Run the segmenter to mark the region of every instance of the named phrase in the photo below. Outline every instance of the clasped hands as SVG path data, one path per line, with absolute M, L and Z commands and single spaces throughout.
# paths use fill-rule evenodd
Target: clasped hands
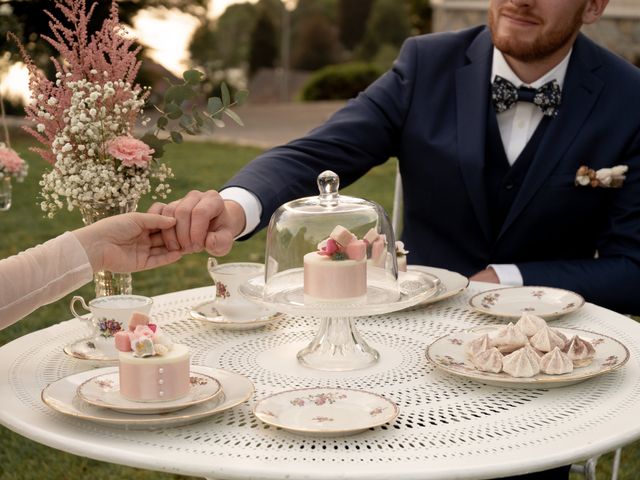
M 221 256 L 227 254 L 231 249 L 235 237 L 243 231 L 245 226 L 245 214 L 243 208 L 235 202 L 222 199 L 218 192 L 211 190 L 203 192 L 193 190 L 181 199 L 167 204 L 156 201 L 147 212 L 175 218 L 175 226 L 161 230 L 160 234 L 168 251 L 184 254 L 205 251 L 214 256 Z

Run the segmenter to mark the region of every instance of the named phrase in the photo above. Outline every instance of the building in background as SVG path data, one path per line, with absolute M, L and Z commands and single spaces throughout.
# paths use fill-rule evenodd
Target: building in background
M 594 25 L 584 26 L 583 32 L 600 44 L 617 53 L 636 65 L 640 65 L 640 0 L 611 0 L 602 19 Z M 487 0 L 431 0 L 433 11 L 433 31 L 439 31 L 458 30 L 475 25 L 486 23 Z

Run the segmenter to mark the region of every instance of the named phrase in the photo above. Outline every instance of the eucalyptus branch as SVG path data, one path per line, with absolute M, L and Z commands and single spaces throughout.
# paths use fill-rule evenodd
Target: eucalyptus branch
M 153 105 L 159 115 L 155 126 L 141 139 L 155 150 L 154 158 L 159 159 L 164 153 L 164 147 L 170 143 L 182 143 L 185 134 L 194 136 L 202 133 L 204 129 L 211 132 L 216 128 L 222 128 L 226 125 L 222 119 L 225 115 L 239 125 L 243 126 L 242 120 L 232 108 L 239 106 L 247 99 L 248 92 L 244 90 L 236 91 L 232 99 L 229 89 L 225 83 L 221 83 L 221 96 L 207 98 L 206 110 L 200 109 L 195 101 L 199 95 L 199 88 L 204 78 L 203 74 L 196 70 L 188 70 L 183 73 L 183 82 L 179 84 L 170 84 L 164 95 L 162 106 Z

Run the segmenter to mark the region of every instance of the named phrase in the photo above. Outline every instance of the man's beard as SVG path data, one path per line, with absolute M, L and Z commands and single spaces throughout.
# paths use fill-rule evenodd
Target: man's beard
M 494 11 L 489 8 L 488 18 L 493 42 L 496 48 L 504 54 L 523 62 L 527 62 L 541 60 L 547 58 L 560 49 L 570 41 L 582 25 L 582 19 L 584 8 L 576 12 L 572 19 L 565 24 L 560 26 L 555 30 L 540 35 L 531 42 L 526 42 L 512 36 L 498 36 L 496 32 L 496 23 L 498 19 L 494 17 Z M 506 10 L 509 14 L 513 14 L 522 17 L 531 17 L 525 9 L 508 9 L 503 7 L 498 14 Z

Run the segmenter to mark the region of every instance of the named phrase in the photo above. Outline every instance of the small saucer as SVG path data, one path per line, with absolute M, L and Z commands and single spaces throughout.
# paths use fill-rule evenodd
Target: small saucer
M 120 394 L 118 371 L 95 376 L 81 384 L 77 390 L 78 397 L 90 404 L 120 412 L 138 414 L 155 414 L 171 412 L 214 399 L 223 393 L 220 384 L 214 377 L 191 371 L 190 378 L 190 389 L 186 396 L 171 401 L 153 402 L 138 402 L 127 399 Z
M 256 417 L 265 423 L 296 433 L 321 436 L 338 436 L 351 435 L 393 421 L 398 414 L 398 406 L 386 398 L 374 393 L 358 390 L 335 388 L 306 388 L 280 392 L 260 400 L 255 406 L 253 412 Z
M 215 307 L 215 301 L 208 301 L 193 307 L 190 311 L 191 317 L 197 320 L 205 321 L 219 328 L 230 330 L 246 330 L 258 328 L 282 319 L 285 316 L 281 313 L 271 313 L 271 311 L 265 309 L 266 314 L 254 319 L 243 321 L 235 321 L 227 319 L 220 314 Z
M 118 361 L 117 351 L 114 353 L 101 348 L 100 342 L 96 342 L 94 338 L 89 337 L 67 345 L 63 349 L 65 354 L 76 359 L 92 361 L 99 365 L 104 366 L 113 364 Z

